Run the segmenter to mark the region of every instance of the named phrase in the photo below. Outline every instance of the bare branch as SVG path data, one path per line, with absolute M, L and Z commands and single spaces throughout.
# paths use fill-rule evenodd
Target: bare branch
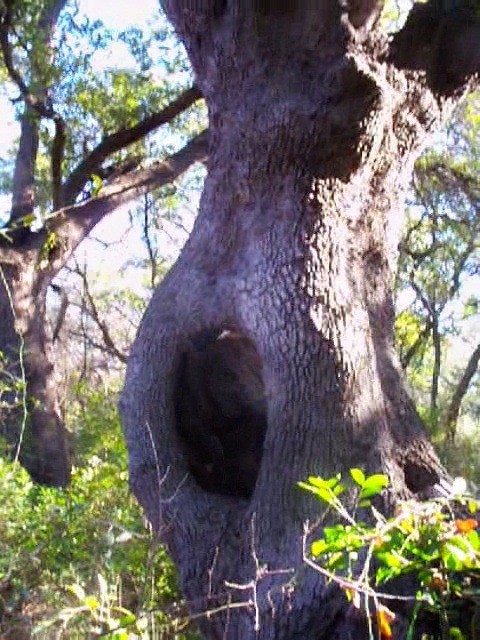
M 409 279 L 410 285 L 414 291 L 421 302 L 431 321 L 433 322 L 436 316 L 436 310 L 433 308 L 432 303 L 424 294 L 420 287 L 415 280 L 415 272 L 416 271 L 412 270 L 409 275 Z
M 143 217 L 143 237 L 147 250 L 150 267 L 150 285 L 153 291 L 157 277 L 157 257 L 158 253 L 154 248 L 151 237 L 151 226 L 150 221 L 152 204 L 147 195 L 144 196 Z
M 101 332 L 105 347 L 107 352 L 118 358 L 122 363 L 126 363 L 128 358 L 127 354 L 122 353 L 116 346 L 110 333 L 106 323 L 101 317 L 89 287 L 88 279 L 85 271 L 78 268 L 77 267 L 76 272 L 82 280 L 83 284 L 83 290 L 88 304 L 89 314 Z
M 408 367 L 412 359 L 427 341 L 430 335 L 432 328 L 432 323 L 428 319 L 424 327 L 413 344 L 401 358 L 401 365 L 404 370 Z
M 52 341 L 56 342 L 63 326 L 66 315 L 67 310 L 70 302 L 67 294 L 64 288 L 56 284 L 51 284 L 52 288 L 56 293 L 60 295 L 61 300 L 59 310 L 56 317 L 52 334 Z
M 144 119 L 131 128 L 123 129 L 105 137 L 95 149 L 83 160 L 76 167 L 65 182 L 63 190 L 63 204 L 68 205 L 73 204 L 91 175 L 97 173 L 101 165 L 109 155 L 136 142 L 157 128 L 169 122 L 185 110 L 201 97 L 200 91 L 194 86 L 185 91 L 162 110 Z
M 197 136 L 165 161 L 156 163 L 149 168 L 133 171 L 122 176 L 100 191 L 97 197 L 88 200 L 80 204 L 71 206 L 54 213 L 47 222 L 45 229 L 31 240 L 38 247 L 43 246 L 48 232 L 54 232 L 57 237 L 57 246 L 52 252 L 49 262 L 42 271 L 42 277 L 55 275 L 77 246 L 104 217 L 119 207 L 137 198 L 150 190 L 172 182 L 188 169 L 194 162 L 205 160 L 208 152 L 208 129 Z

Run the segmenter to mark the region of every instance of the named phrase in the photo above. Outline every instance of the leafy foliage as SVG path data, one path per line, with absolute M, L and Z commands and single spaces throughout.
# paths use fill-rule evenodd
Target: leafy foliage
M 385 518 L 372 504 L 372 499 L 389 484 L 385 475 L 366 476 L 361 469 L 351 469 L 350 474 L 356 495 L 356 508 L 369 508 L 368 523 L 354 518 L 339 498 L 348 488 L 339 475 L 332 478 L 309 477 L 307 482 L 300 482 L 299 486 L 312 493 L 331 508 L 346 521 L 324 527 L 322 537 L 311 543 L 311 554 L 316 560 L 315 567 L 340 585 L 356 608 L 364 609 L 370 626 L 372 615 L 369 600 L 373 602 L 379 636 L 384 639 L 394 638 L 390 624 L 396 616 L 383 602 L 391 595 L 377 591 L 392 581 L 414 574 L 418 587 L 411 627 L 412 634 L 416 619 L 423 610 L 437 614 L 442 630 L 442 638 L 454 637 L 476 639 L 480 630 L 476 621 L 480 610 L 480 584 L 478 578 L 480 567 L 480 540 L 478 520 L 474 517 L 480 506 L 473 498 L 459 494 L 456 485 L 448 497 L 424 502 L 410 501 L 399 504 L 393 517 Z M 471 613 L 468 622 L 458 619 L 459 602 Z M 461 518 L 456 515 L 460 507 L 464 513 Z
M 54 638 L 61 632 L 63 638 L 90 637 L 106 637 L 127 638 L 130 631 L 147 638 L 154 628 L 160 637 L 193 638 L 192 632 L 182 630 L 186 625 L 177 602 L 179 597 L 174 570 L 163 549 L 155 544 L 141 517 L 139 508 L 128 490 L 125 447 L 121 436 L 115 404 L 115 389 L 108 388 L 99 393 L 80 386 L 70 407 L 70 424 L 74 425 L 77 452 L 71 486 L 66 490 L 47 488 L 35 485 L 20 466 L 0 459 L 0 489 L 2 496 L 0 507 L 0 631 L 14 630 L 20 638 L 23 630 L 32 629 L 33 637 Z

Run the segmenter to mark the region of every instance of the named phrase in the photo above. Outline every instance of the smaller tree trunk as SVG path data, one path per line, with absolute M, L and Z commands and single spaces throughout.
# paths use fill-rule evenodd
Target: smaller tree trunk
M 434 351 L 434 360 L 432 376 L 430 405 L 431 417 L 436 426 L 438 422 L 438 403 L 439 385 L 441 362 L 441 338 L 438 323 L 438 316 L 434 307 L 433 311 L 432 322 L 432 336 Z
M 19 220 L 25 216 L 32 213 L 34 206 L 34 170 L 39 142 L 38 133 L 38 124 L 36 120 L 36 115 L 30 107 L 26 106 L 24 112 L 21 118 L 21 128 L 19 148 L 15 163 L 12 193 L 13 193 L 11 219 L 12 221 Z
M 67 486 L 69 479 L 70 468 L 67 432 L 59 414 L 54 371 L 51 356 L 51 337 L 46 315 L 46 285 L 37 279 L 33 260 L 27 261 L 25 254 L 18 264 L 0 265 L 2 272 L 0 280 L 0 318 L 2 329 L 0 336 L 0 349 L 6 360 L 3 379 L 6 389 L 2 395 L 3 402 L 0 406 L 0 429 L 9 446 L 10 455 L 21 462 L 34 481 L 51 486 Z
M 480 361 L 480 342 L 471 355 L 464 372 L 456 387 L 447 410 L 444 422 L 446 436 L 448 441 L 454 442 L 457 429 L 457 424 L 460 412 L 461 404 L 468 390 L 471 381 L 478 369 Z

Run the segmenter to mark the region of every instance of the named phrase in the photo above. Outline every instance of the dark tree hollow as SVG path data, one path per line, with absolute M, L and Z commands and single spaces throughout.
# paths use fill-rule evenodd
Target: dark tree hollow
M 197 333 L 188 342 L 188 346 L 181 354 L 175 394 L 175 410 L 176 424 L 188 462 L 189 471 L 203 490 L 235 497 L 249 498 L 254 490 L 260 466 L 267 423 L 267 404 L 262 372 L 262 361 L 252 340 L 238 332 L 229 329 L 217 328 Z

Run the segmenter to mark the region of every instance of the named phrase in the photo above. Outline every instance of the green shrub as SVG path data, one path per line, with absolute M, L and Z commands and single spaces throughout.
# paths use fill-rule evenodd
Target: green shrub
M 434 616 L 433 627 L 439 629 L 439 634 L 422 633 L 422 640 L 478 640 L 480 633 L 478 618 L 480 611 L 480 546 L 479 523 L 476 517 L 480 504 L 470 496 L 464 495 L 465 483 L 461 478 L 454 482 L 450 496 L 421 502 L 412 500 L 399 503 L 393 517 L 385 518 L 371 502 L 389 483 L 387 476 L 377 474 L 366 477 L 361 469 L 350 469 L 351 482 L 342 482 L 341 474 L 327 479 L 311 476 L 299 485 L 327 505 L 342 520 L 324 527 L 322 536 L 311 544 L 310 551 L 312 558 L 306 555 L 306 562 L 339 586 L 344 591 L 352 606 L 363 613 L 369 628 L 369 638 L 394 639 L 391 623 L 395 620 L 395 614 L 389 607 L 395 605 L 396 600 L 405 603 L 411 600 L 412 616 L 408 638 L 418 637 L 416 626 L 418 617 Z M 388 584 L 408 576 L 413 577 L 412 583 L 417 589 L 416 595 L 399 596 L 388 592 Z M 355 508 L 348 510 L 340 497 L 349 489 L 357 494 Z M 364 509 L 363 514 L 367 522 L 358 519 L 357 509 Z
M 67 490 L 43 487 L 33 484 L 26 472 L 17 464 L 0 459 L 0 634 L 2 638 L 61 638 L 128 637 L 129 632 L 145 638 L 194 638 L 193 632 L 181 630 L 186 622 L 177 616 L 179 596 L 174 569 L 163 548 L 154 544 L 150 533 L 143 521 L 140 509 L 128 490 L 125 448 L 117 415 L 115 390 L 109 389 L 99 392 L 80 387 L 70 405 L 68 424 L 73 431 L 75 453 L 71 484 Z

